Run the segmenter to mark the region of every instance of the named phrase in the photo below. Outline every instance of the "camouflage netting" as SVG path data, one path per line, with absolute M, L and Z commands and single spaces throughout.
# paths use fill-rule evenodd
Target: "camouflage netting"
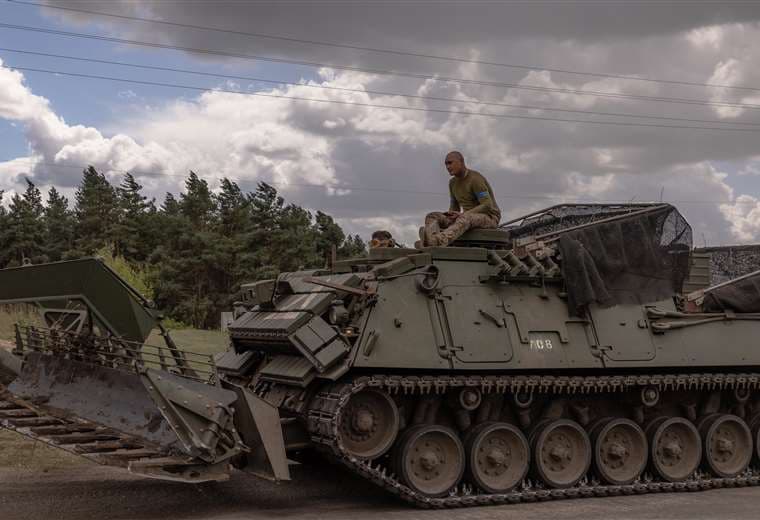
M 760 245 L 754 244 L 753 245 L 725 246 L 696 248 L 694 252 L 701 253 L 707 253 L 710 257 L 710 284 L 714 285 L 722 283 L 750 273 L 760 268 Z
M 683 283 L 689 272 L 689 257 L 692 244 L 692 234 L 690 226 L 676 209 L 668 205 L 653 207 L 649 212 L 624 216 L 609 222 L 604 222 L 577 230 L 562 233 L 559 240 L 563 273 L 568 292 L 568 304 L 572 314 L 579 315 L 585 306 L 593 302 L 606 306 L 622 303 L 645 303 L 665 299 L 681 292 Z
M 585 224 L 612 217 L 622 215 L 651 206 L 651 204 L 564 204 L 551 207 L 534 214 L 500 226 L 501 229 L 508 231 L 511 239 L 543 235 L 560 231 L 572 227 Z
M 702 310 L 705 312 L 723 312 L 728 310 L 743 313 L 755 313 L 760 312 L 760 271 L 745 278 L 740 279 L 732 283 L 714 289 L 705 294 Z

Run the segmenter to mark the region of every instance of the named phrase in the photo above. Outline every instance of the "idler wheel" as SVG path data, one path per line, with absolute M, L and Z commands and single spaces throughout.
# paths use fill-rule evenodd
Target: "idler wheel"
M 728 414 L 712 414 L 700 421 L 698 429 L 702 438 L 704 450 L 704 459 L 705 465 L 711 472 L 720 477 L 727 478 L 735 477 L 744 471 L 748 466 L 753 454 L 753 438 L 750 430 L 746 423 L 739 417 Z
M 653 468 L 665 481 L 676 482 L 686 480 L 698 467 L 701 459 L 702 443 L 699 433 L 694 425 L 686 419 L 679 417 L 661 417 L 651 422 L 647 427 L 646 431 L 650 446 L 650 456 Z
M 347 452 L 359 459 L 368 460 L 376 458 L 384 454 L 393 444 L 397 436 L 400 420 L 398 408 L 390 396 L 377 390 L 364 390 L 351 396 L 341 414 L 339 426 L 340 441 Z
M 576 422 L 566 419 L 558 419 L 545 421 L 538 424 L 531 435 L 535 470 L 539 478 L 548 486 L 554 488 L 564 488 L 573 486 L 584 476 L 590 467 L 591 459 L 591 444 L 588 436 L 582 427 Z
M 499 422 L 487 422 L 476 426 L 469 432 L 465 440 L 465 449 L 467 456 L 467 469 L 469 479 L 480 488 L 489 493 L 505 493 L 511 490 L 523 480 L 529 468 L 530 462 L 530 453 L 528 441 L 520 430 L 511 424 Z
M 457 434 L 450 428 L 438 425 L 420 425 L 409 428 L 400 438 L 394 451 L 393 465 L 402 482 L 419 493 L 429 497 L 438 497 L 446 495 L 462 478 L 465 468 L 465 455 L 464 448 Z
M 592 428 L 591 435 L 593 446 L 593 460 L 597 475 L 605 483 L 613 485 L 626 485 L 632 483 L 645 469 L 648 457 L 648 443 L 643 430 L 633 421 L 623 418 L 611 418 L 602 421 Z

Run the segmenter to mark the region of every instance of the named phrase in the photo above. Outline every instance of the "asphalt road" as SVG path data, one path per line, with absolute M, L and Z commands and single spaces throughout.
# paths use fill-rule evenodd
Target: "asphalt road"
M 760 515 L 760 488 L 724 489 L 698 493 L 680 493 L 594 499 L 588 499 L 439 511 L 429 511 L 416 509 L 353 477 L 342 469 L 326 465 L 298 468 L 295 482 L 274 485 L 237 472 L 229 482 L 200 485 L 187 485 L 137 478 L 116 469 L 89 466 L 39 473 L 6 469 L 0 470 L 0 520 L 109 520 L 200 519 L 219 520 L 276 518 L 383 519 L 475 520 L 480 519 L 521 520 L 583 520 L 600 519 L 629 520 L 710 520 L 717 519 L 756 520 Z

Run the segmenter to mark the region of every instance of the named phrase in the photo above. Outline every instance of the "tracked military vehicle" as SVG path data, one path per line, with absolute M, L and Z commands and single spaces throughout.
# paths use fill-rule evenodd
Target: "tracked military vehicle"
M 185 352 L 168 340 L 166 347 L 144 345 L 146 335 L 160 320 L 151 305 L 96 259 L 0 271 L 0 301 L 32 301 L 41 306 L 47 327 L 17 327 L 16 353 L 23 361 L 17 378 L 2 394 L 0 425 L 106 464 L 120 465 L 147 477 L 193 482 L 227 478 L 231 467 L 269 479 L 290 480 L 289 465 L 312 449 L 409 502 L 422 507 L 453 507 L 554 499 L 760 485 L 760 350 L 754 346 L 760 330 L 760 273 L 685 295 L 681 288 L 690 268 L 691 228 L 675 208 L 666 204 L 632 205 L 560 205 L 534 213 L 495 229 L 471 231 L 449 247 L 420 249 L 376 248 L 365 258 L 337 261 L 325 269 L 281 274 L 277 279 L 244 285 L 229 328 L 230 349 L 212 358 Z

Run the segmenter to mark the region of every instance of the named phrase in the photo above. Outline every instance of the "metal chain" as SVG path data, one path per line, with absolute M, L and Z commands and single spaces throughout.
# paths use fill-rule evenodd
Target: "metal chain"
M 731 478 L 714 478 L 697 473 L 688 480 L 681 482 L 660 482 L 647 475 L 630 485 L 606 485 L 585 480 L 575 487 L 563 489 L 544 489 L 527 479 L 521 484 L 520 489 L 505 494 L 482 494 L 473 489 L 458 485 L 448 497 L 432 498 L 421 494 L 402 484 L 390 470 L 379 463 L 358 460 L 345 450 L 338 434 L 340 413 L 352 395 L 368 388 L 383 389 L 391 394 L 416 395 L 441 394 L 452 388 L 475 387 L 486 393 L 533 392 L 570 395 L 625 391 L 635 387 L 652 386 L 662 391 L 673 390 L 691 390 L 758 389 L 760 385 L 760 373 L 706 373 L 702 374 L 676 374 L 593 376 L 411 376 L 381 375 L 357 378 L 347 383 L 332 384 L 315 396 L 307 413 L 307 424 L 312 440 L 342 463 L 358 474 L 414 505 L 425 508 L 447 508 L 519 503 L 563 499 L 631 495 L 661 492 L 698 491 L 716 488 L 754 486 L 760 485 L 760 470 L 748 469 L 741 475 Z

